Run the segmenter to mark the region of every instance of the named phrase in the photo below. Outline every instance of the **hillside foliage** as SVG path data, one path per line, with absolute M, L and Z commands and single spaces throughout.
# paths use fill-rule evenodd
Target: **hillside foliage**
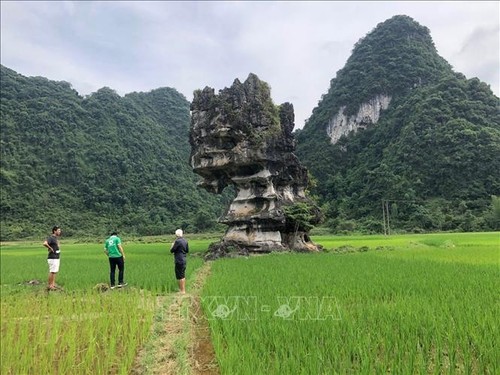
M 82 97 L 66 82 L 54 82 L 41 77 L 25 77 L 3 66 L 1 70 L 1 162 L 0 166 L 1 198 L 1 239 L 15 239 L 46 233 L 54 225 L 62 225 L 65 235 L 103 235 L 114 229 L 134 235 L 151 235 L 171 233 L 179 226 L 191 232 L 213 229 L 227 202 L 227 196 L 214 196 L 196 187 L 197 176 L 193 173 L 189 164 L 190 147 L 188 141 L 190 117 L 188 101 L 173 88 L 161 88 L 145 93 L 131 93 L 121 97 L 113 90 L 105 87 L 86 97 Z
M 370 33 L 358 42 L 345 66 L 332 81 L 328 93 L 322 97 L 303 130 L 297 131 L 299 158 L 317 179 L 317 185 L 312 191 L 320 200 L 331 228 L 336 231 L 353 231 L 382 232 L 384 223 L 395 229 L 408 231 L 457 230 L 465 231 L 499 229 L 499 219 L 494 207 L 500 192 L 500 125 L 499 101 L 487 86 L 476 78 L 468 79 L 461 74 L 454 72 L 449 64 L 437 54 L 428 29 L 420 25 L 407 16 L 396 16 L 380 24 Z M 331 118 L 345 105 L 348 115 L 355 114 L 361 104 L 380 94 L 393 97 L 389 108 L 383 112 L 377 124 L 341 138 L 337 143 L 331 144 L 326 129 Z
M 500 102 L 487 85 L 476 78 L 469 79 L 457 72 L 437 53 L 428 29 L 406 16 L 395 16 L 377 26 L 356 44 L 346 64 L 330 82 L 330 89 L 320 99 L 303 129 L 296 131 L 297 156 L 309 170 L 312 183 L 307 192 L 321 205 L 326 224 L 335 232 L 439 231 L 500 230 Z M 212 195 L 196 187 L 197 178 L 189 164 L 189 102 L 173 88 L 161 88 L 145 93 L 131 93 L 122 97 L 106 86 L 83 98 L 66 82 L 55 82 L 42 77 L 25 77 L 1 65 L 1 135 L 0 139 L 1 239 L 6 240 L 38 236 L 46 233 L 55 224 L 63 226 L 66 236 L 103 236 L 115 228 L 123 233 L 140 236 L 172 233 L 178 227 L 193 232 L 224 230 L 216 222 L 234 195 L 229 189 L 221 196 Z M 376 124 L 342 138 L 332 145 L 326 130 L 333 116 L 344 106 L 346 115 L 356 114 L 360 106 L 379 94 L 392 98 Z

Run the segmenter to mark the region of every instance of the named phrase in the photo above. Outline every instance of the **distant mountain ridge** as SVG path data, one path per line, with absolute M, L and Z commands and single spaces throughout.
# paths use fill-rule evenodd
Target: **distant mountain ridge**
M 197 179 L 188 163 L 190 150 L 188 135 L 190 118 L 188 101 L 173 88 L 161 88 L 145 93 L 131 93 L 121 97 L 109 88 L 103 88 L 83 99 L 67 82 L 54 82 L 42 77 L 25 77 L 1 65 L 1 158 L 0 162 L 1 202 L 1 239 L 15 239 L 45 233 L 55 224 L 63 225 L 66 235 L 104 235 L 114 228 L 128 234 L 145 235 L 172 233 L 178 226 L 191 231 L 207 229 L 214 225 L 223 208 L 222 198 L 213 196 L 195 187 Z
M 485 83 L 454 72 L 449 64 L 437 54 L 428 29 L 406 16 L 395 16 L 379 25 L 356 44 L 346 64 L 330 82 L 330 89 L 323 95 L 303 129 L 295 131 L 297 142 L 296 154 L 311 174 L 314 184 L 309 189 L 323 209 L 327 225 L 336 232 L 358 231 L 380 233 L 389 230 L 413 231 L 452 230 L 500 230 L 500 177 L 500 121 L 499 100 Z M 178 227 L 191 231 L 202 231 L 214 228 L 216 220 L 230 200 L 228 191 L 218 197 L 196 187 L 197 178 L 189 164 L 189 102 L 173 88 L 161 88 L 145 93 L 131 93 L 122 97 L 106 86 L 83 99 L 67 82 L 54 82 L 42 77 L 25 77 L 4 66 L 0 66 L 0 113 L 1 127 L 0 142 L 1 226 L 0 239 L 7 240 L 44 235 L 53 224 L 63 225 L 66 235 L 102 237 L 114 228 L 131 235 L 149 235 L 171 233 Z
M 338 72 L 302 130 L 297 131 L 297 155 L 317 180 L 317 186 L 313 191 L 322 203 L 332 230 L 361 230 L 381 232 L 385 216 L 390 215 L 394 227 L 403 230 L 486 230 L 495 226 L 491 213 L 492 195 L 500 196 L 500 127 L 499 102 L 488 86 L 475 78 L 468 80 L 460 73 L 455 73 L 447 62 L 437 54 L 428 29 L 407 16 L 395 16 L 379 25 L 356 44 L 344 68 Z

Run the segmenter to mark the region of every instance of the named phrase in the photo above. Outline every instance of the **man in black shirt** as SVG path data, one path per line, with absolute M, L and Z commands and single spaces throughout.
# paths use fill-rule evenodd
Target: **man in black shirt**
M 183 238 L 183 232 L 181 229 L 177 229 L 175 233 L 176 237 L 177 237 L 173 244 L 172 244 L 170 252 L 174 254 L 175 270 L 176 279 L 178 280 L 180 293 L 185 294 L 185 273 L 187 261 L 186 260 L 186 255 L 189 251 L 187 239 Z
M 61 228 L 58 226 L 54 226 L 52 229 L 52 234 L 45 240 L 43 244 L 48 250 L 48 257 L 47 259 L 49 267 L 48 284 L 48 290 L 56 290 L 55 282 L 56 274 L 58 273 L 60 264 L 60 249 L 58 237 L 62 236 L 61 235 Z

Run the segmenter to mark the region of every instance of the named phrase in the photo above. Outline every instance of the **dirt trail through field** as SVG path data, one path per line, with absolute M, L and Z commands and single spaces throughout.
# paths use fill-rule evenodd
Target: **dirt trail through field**
M 200 294 L 203 286 L 211 271 L 211 262 L 206 262 L 198 273 L 192 288 L 193 292 L 192 307 L 193 314 L 190 315 L 191 321 L 191 333 L 192 343 L 190 347 L 190 361 L 193 374 L 200 375 L 218 375 L 219 371 L 216 360 L 215 353 L 211 340 L 208 322 L 203 313 L 201 306 L 201 299 Z
M 220 373 L 217 364 L 207 321 L 203 314 L 201 307 L 201 290 L 211 270 L 211 262 L 207 262 L 198 269 L 195 279 L 191 286 L 187 284 L 187 295 L 178 294 L 158 298 L 158 305 L 161 309 L 160 313 L 161 321 L 154 324 L 152 335 L 155 337 L 152 342 L 143 348 L 136 359 L 133 374 L 138 375 L 152 374 L 157 375 L 183 374 L 204 375 L 216 375 Z

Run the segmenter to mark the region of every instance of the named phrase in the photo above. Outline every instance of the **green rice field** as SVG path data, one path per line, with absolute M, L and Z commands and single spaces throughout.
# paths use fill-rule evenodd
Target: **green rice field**
M 46 252 L 40 243 L 9 243 L 1 245 L 1 374 L 129 374 L 138 350 L 147 341 L 158 308 L 157 296 L 172 294 L 177 289 L 172 256 L 169 252 L 170 243 L 124 243 L 126 257 L 125 268 L 125 281 L 129 284 L 125 289 L 102 292 L 95 287 L 109 283 L 109 264 L 101 244 L 65 243 L 64 237 L 61 241 L 61 266 L 55 283 L 62 288 L 61 292 L 46 292 L 48 271 Z M 195 271 L 202 263 L 201 258 L 196 256 L 200 246 L 205 249 L 209 241 L 200 241 L 191 245 L 193 255 L 190 260 L 186 275 L 188 282 Z M 42 283 L 33 285 L 33 281 Z
M 212 261 L 210 274 L 201 290 L 202 307 L 221 374 L 500 374 L 500 355 L 497 347 L 500 334 L 500 233 L 450 233 L 391 236 L 313 236 L 313 240 L 325 247 L 322 253 L 281 253 Z M 125 278 L 129 285 L 126 289 L 103 292 L 96 290 L 96 285 L 108 282 L 108 263 L 101 244 L 65 242 L 62 238 L 61 269 L 56 281 L 64 291 L 47 293 L 45 287 L 47 275 L 46 252 L 40 243 L 10 243 L 1 245 L 1 374 L 73 373 L 130 374 L 139 349 L 145 345 L 154 333 L 151 328 L 160 318 L 157 297 L 173 295 L 177 290 L 168 242 L 123 242 L 127 256 Z M 196 272 L 203 264 L 201 254 L 209 247 L 210 239 L 191 239 L 187 273 L 188 293 Z M 41 280 L 41 285 L 28 284 L 33 280 Z

